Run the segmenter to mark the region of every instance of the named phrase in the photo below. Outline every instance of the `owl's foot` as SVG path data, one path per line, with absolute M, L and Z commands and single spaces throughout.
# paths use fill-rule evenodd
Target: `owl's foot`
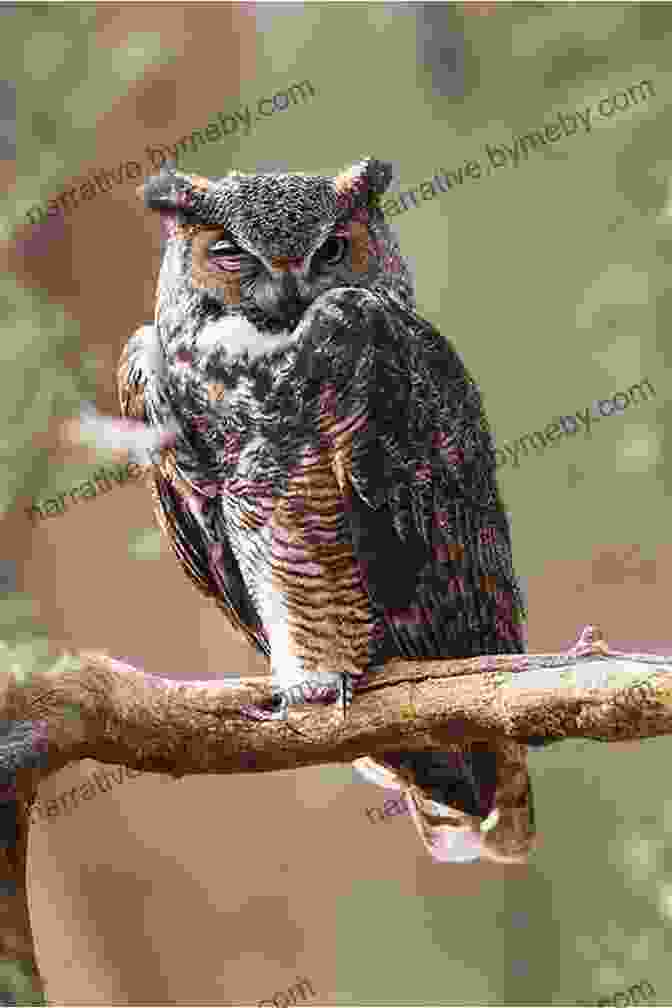
M 354 691 L 352 674 L 347 673 L 334 673 L 325 681 L 324 675 L 321 681 L 307 681 L 289 689 L 289 694 L 293 701 L 297 703 L 296 692 L 301 697 L 297 702 L 311 703 L 340 704 L 344 720 L 347 715 L 347 708 L 352 703 Z
M 243 705 L 240 710 L 248 717 L 255 720 L 287 720 L 290 704 L 313 703 L 340 704 L 344 720 L 347 715 L 347 709 L 353 701 L 354 692 L 353 677 L 348 673 L 335 674 L 333 683 L 315 682 L 307 681 L 273 693 L 270 703 L 261 705 Z
M 241 712 L 246 716 L 254 720 L 280 720 L 284 721 L 288 719 L 289 703 L 287 696 L 284 692 L 277 692 L 273 694 L 270 704 L 267 706 L 247 705 L 241 706 Z

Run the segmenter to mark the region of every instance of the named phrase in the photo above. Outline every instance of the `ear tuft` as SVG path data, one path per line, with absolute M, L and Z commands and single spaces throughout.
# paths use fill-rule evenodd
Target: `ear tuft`
M 176 171 L 176 161 L 166 159 L 162 163 L 159 175 L 150 177 L 144 184 L 136 188 L 136 193 L 139 198 L 143 199 L 147 208 L 155 210 L 189 210 L 192 202 L 192 181 L 189 176 L 183 175 Z
M 376 195 L 382 195 L 390 185 L 393 175 L 392 163 L 375 159 L 367 159 L 364 163 L 366 166 L 365 171 L 369 184 L 370 191 Z
M 371 209 L 377 206 L 381 195 L 386 191 L 392 179 L 393 171 L 391 163 L 372 158 L 366 158 L 342 172 L 334 179 L 334 184 L 341 201 L 355 208 L 362 207 L 367 207 Z

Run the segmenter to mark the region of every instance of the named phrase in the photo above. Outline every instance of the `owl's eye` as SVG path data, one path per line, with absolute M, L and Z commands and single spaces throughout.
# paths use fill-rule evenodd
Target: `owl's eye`
M 319 253 L 320 265 L 334 266 L 341 262 L 345 257 L 347 251 L 348 243 L 346 239 L 338 237 L 332 237 L 327 240 L 321 248 Z
M 215 256 L 234 256 L 244 254 L 244 251 L 230 239 L 224 238 L 214 242 L 208 248 L 208 254 Z

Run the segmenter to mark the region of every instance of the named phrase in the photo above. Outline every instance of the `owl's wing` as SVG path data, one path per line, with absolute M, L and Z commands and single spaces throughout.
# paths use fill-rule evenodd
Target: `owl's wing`
M 431 326 L 393 296 L 350 289 L 323 298 L 315 320 L 312 371 L 321 381 L 320 432 L 328 445 L 349 526 L 353 551 L 377 622 L 372 665 L 394 658 L 434 658 L 524 652 L 521 626 L 525 603 L 513 570 L 508 522 L 495 482 L 493 447 L 478 388 L 450 344 Z M 483 810 L 494 802 L 496 817 L 487 816 L 487 856 L 503 859 L 523 857 L 529 852 L 534 825 L 525 747 L 512 742 L 508 748 L 497 744 L 491 768 L 479 770 L 473 753 L 462 752 L 463 770 L 450 774 L 437 769 L 432 783 L 433 754 L 412 754 L 412 778 L 426 791 L 435 788 L 447 804 L 466 809 L 455 782 L 483 795 Z M 421 834 L 435 858 L 451 860 L 449 849 L 441 855 L 440 833 L 452 844 L 452 826 L 435 824 L 420 804 Z M 391 763 L 410 754 L 388 754 Z
M 478 388 L 455 351 L 436 329 L 392 296 L 354 289 L 335 291 L 323 299 L 314 321 L 315 331 L 310 366 L 321 381 L 320 430 L 331 451 L 332 464 L 349 524 L 354 554 L 379 627 L 380 646 L 371 663 L 378 664 L 390 658 L 430 658 L 524 651 L 521 628 L 524 600 L 513 570 L 508 520 L 497 490 L 493 447 Z
M 218 543 L 217 571 L 219 576 L 215 578 L 204 535 L 187 501 L 192 488 L 184 484 L 176 470 L 174 452 L 164 452 L 161 462 L 151 465 L 152 482 L 151 487 L 156 518 L 182 568 L 200 593 L 215 601 L 234 628 L 243 633 L 254 648 L 266 656 L 270 656 L 270 647 L 257 612 L 245 585 L 238 564 L 228 541 L 223 535 Z M 118 389 L 122 415 L 148 423 L 157 422 L 158 412 L 157 397 L 162 375 L 161 352 L 153 327 L 145 326 L 134 334 L 122 351 L 117 373 Z

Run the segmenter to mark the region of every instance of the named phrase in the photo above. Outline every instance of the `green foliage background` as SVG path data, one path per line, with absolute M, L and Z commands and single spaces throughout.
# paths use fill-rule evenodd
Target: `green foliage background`
M 650 553 L 667 538 L 668 494 L 672 485 L 669 373 L 672 359 L 665 321 L 672 309 L 668 270 L 672 254 L 668 206 L 672 147 L 670 124 L 672 12 L 669 4 L 500 4 L 489 16 L 463 15 L 461 5 L 443 6 L 446 32 L 464 36 L 464 96 L 445 97 L 436 90 L 437 72 L 419 53 L 417 30 L 426 12 L 407 4 L 266 5 L 259 14 L 260 72 L 240 97 L 249 103 L 294 81 L 311 80 L 317 96 L 304 106 L 273 117 L 248 137 L 208 145 L 180 163 L 205 175 L 272 167 L 330 173 L 368 154 L 395 161 L 402 191 L 473 158 L 485 164 L 485 143 L 499 145 L 647 78 L 653 82 L 656 96 L 545 149 L 393 219 L 415 268 L 419 306 L 455 343 L 480 383 L 497 442 L 508 441 L 649 377 L 657 398 L 545 455 L 499 471 L 504 500 L 514 517 L 514 560 L 522 575 L 536 573 L 548 558 L 585 558 L 598 541 L 638 541 Z M 357 881 L 338 906 L 339 1004 L 559 1004 L 594 1001 L 647 977 L 664 1001 L 670 988 L 665 956 L 672 905 L 672 847 L 666 837 L 672 817 L 664 760 L 670 740 L 658 738 L 619 752 L 598 744 L 569 742 L 530 757 L 542 844 L 524 881 L 511 877 L 489 884 L 477 898 L 409 897 L 390 884 Z M 158 34 L 132 39 L 125 50 L 102 52 L 92 46 L 93 7 L 22 7 L 3 21 L 2 64 L 19 91 L 17 186 L 4 198 L 6 238 L 29 206 L 48 199 L 93 151 L 96 119 L 150 64 L 170 59 Z M 0 506 L 7 513 L 20 492 L 43 498 L 55 482 L 63 490 L 78 480 L 69 470 L 50 474 L 31 441 L 53 414 L 76 413 L 80 400 L 93 398 L 94 370 L 89 360 L 75 373 L 63 365 L 63 354 L 78 347 L 78 326 L 61 307 L 1 276 L 0 287 L 6 332 L 0 346 Z M 33 617 L 31 599 L 13 595 L 0 607 L 0 635 L 28 669 L 44 658 L 48 642 Z M 128 562 L 148 563 L 149 540 L 141 540 Z M 200 110 L 195 128 L 220 109 Z M 328 768 L 344 780 L 349 769 Z

